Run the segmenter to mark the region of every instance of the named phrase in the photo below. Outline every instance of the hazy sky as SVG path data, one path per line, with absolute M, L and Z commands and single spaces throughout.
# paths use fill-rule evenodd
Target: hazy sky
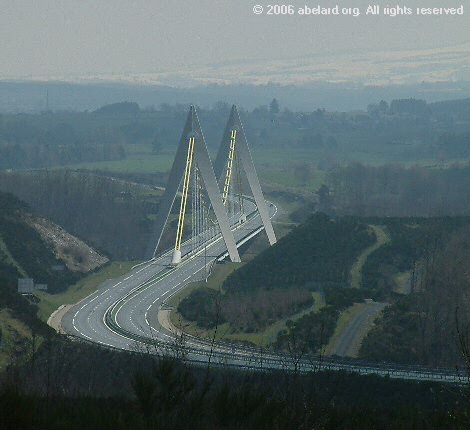
M 284 16 L 266 15 L 269 2 L 262 0 L 139 0 L 133 1 L 115 0 L 109 1 L 89 0 L 0 0 L 0 79 L 70 76 L 126 74 L 182 70 L 189 75 L 191 69 L 228 61 L 265 60 L 269 61 L 319 56 L 333 56 L 351 52 L 364 53 L 381 51 L 416 50 L 467 45 L 466 53 L 470 53 L 470 5 L 467 0 L 411 0 L 387 2 L 383 0 L 340 0 L 290 1 L 296 14 Z M 303 5 L 346 8 L 359 7 L 361 16 L 301 16 L 296 13 Z M 457 7 L 464 4 L 464 16 L 416 16 L 416 6 Z M 412 7 L 413 15 L 391 17 L 383 15 L 383 8 L 390 4 Z M 377 16 L 364 14 L 369 4 L 381 6 L 381 14 Z M 264 11 L 260 16 L 252 12 L 255 5 L 263 5 Z

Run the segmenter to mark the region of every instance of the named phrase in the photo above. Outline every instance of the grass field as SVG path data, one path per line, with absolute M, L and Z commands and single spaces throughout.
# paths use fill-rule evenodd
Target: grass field
M 252 151 L 255 166 L 260 178 L 283 186 L 303 188 L 314 191 L 318 189 L 324 178 L 324 173 L 315 168 L 318 162 L 318 152 L 302 150 L 291 151 L 283 149 L 273 151 L 267 148 Z M 97 170 L 121 173 L 145 173 L 168 172 L 171 168 L 175 154 L 174 150 L 166 150 L 157 154 L 153 152 L 151 145 L 126 145 L 126 159 L 122 160 L 96 162 L 77 164 L 67 167 L 72 169 L 87 170 Z M 307 163 L 311 164 L 311 176 L 305 184 L 301 183 L 295 173 L 297 165 Z M 216 154 L 212 154 L 213 159 Z
M 314 168 L 311 168 L 311 176 L 306 183 L 302 183 L 295 173 L 296 167 L 292 166 L 291 168 L 271 168 L 271 169 L 260 167 L 257 171 L 260 178 L 275 184 L 277 184 L 294 188 L 301 188 L 309 191 L 316 192 L 324 181 L 325 173 Z
M 82 279 L 62 293 L 54 295 L 39 291 L 35 291 L 35 295 L 41 300 L 38 304 L 39 310 L 38 315 L 45 323 L 49 317 L 56 309 L 65 304 L 74 304 L 95 291 L 100 284 L 108 279 L 116 278 L 128 272 L 138 262 L 114 262 Z

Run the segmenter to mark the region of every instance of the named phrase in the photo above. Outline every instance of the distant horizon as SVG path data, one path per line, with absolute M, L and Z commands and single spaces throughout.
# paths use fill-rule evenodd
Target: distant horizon
M 11 78 L 0 78 L 0 84 L 31 84 L 44 85 L 49 84 L 53 85 L 92 86 L 118 86 L 130 88 L 159 88 L 178 91 L 203 89 L 206 88 L 241 88 L 245 87 L 266 88 L 307 88 L 312 90 L 333 89 L 347 89 L 386 88 L 398 88 L 428 86 L 441 86 L 447 84 L 453 85 L 464 84 L 470 84 L 470 75 L 465 79 L 422 80 L 409 82 L 394 82 L 368 83 L 358 80 L 353 79 L 336 81 L 331 81 L 322 79 L 303 81 L 295 83 L 286 83 L 269 81 L 265 82 L 225 82 L 206 80 L 199 82 L 193 82 L 190 84 L 182 82 L 181 85 L 172 85 L 155 81 L 133 79 L 130 77 L 119 77 L 109 78 L 108 76 L 72 77 L 67 78 L 55 77 Z
M 470 76 L 470 32 L 467 7 L 461 5 L 461 0 L 435 0 L 433 7 L 460 8 L 462 13 L 431 15 L 417 14 L 423 0 L 407 0 L 405 9 L 391 13 L 385 0 L 376 0 L 379 10 L 370 13 L 370 0 L 323 2 L 322 7 L 334 6 L 339 12 L 335 14 L 299 15 L 298 9 L 307 7 L 303 0 L 290 0 L 290 5 L 273 12 L 264 1 L 248 2 L 193 0 L 189 2 L 181 0 L 137 0 L 132 3 L 124 0 L 97 3 L 91 0 L 70 0 L 66 2 L 55 0 L 19 0 L 14 2 L 3 2 L 0 17 L 0 80 L 122 81 L 188 87 L 204 83 L 245 84 L 262 84 L 270 82 L 285 85 L 315 81 L 342 82 L 352 81 L 375 85 L 462 80 Z
M 293 111 L 313 111 L 321 108 L 332 112 L 365 111 L 368 105 L 383 100 L 390 102 L 395 99 L 405 99 L 409 98 L 424 99 L 427 103 L 470 98 L 470 79 L 465 81 L 422 82 L 413 84 L 389 84 L 380 86 L 366 85 L 355 82 L 331 83 L 318 81 L 294 85 L 269 84 L 238 84 L 222 85 L 218 83 L 210 83 L 198 84 L 192 87 L 174 87 L 135 82 L 84 81 L 80 82 L 52 81 L 0 81 L 0 114 L 21 113 L 38 113 L 50 110 L 54 112 L 67 111 L 91 111 L 108 104 L 126 101 L 137 102 L 142 109 L 154 109 L 166 103 L 172 105 L 187 105 L 192 104 L 205 109 L 212 108 L 220 101 L 235 105 L 244 110 L 250 110 L 263 105 L 267 106 L 273 98 L 277 99 L 282 110 L 287 108 Z
M 130 73 L 113 73 L 103 74 L 90 72 L 83 74 L 54 74 L 19 76 L 9 76 L 0 74 L 0 81 L 9 82 L 62 82 L 83 84 L 90 83 L 121 83 L 165 86 L 179 88 L 192 88 L 204 85 L 218 84 L 227 85 L 264 85 L 270 83 L 283 86 L 322 83 L 334 84 L 351 83 L 367 86 L 380 86 L 443 82 L 457 82 L 470 79 L 468 72 L 470 68 L 470 43 L 443 48 L 420 50 L 395 50 L 386 52 L 350 53 L 327 54 L 307 57 L 287 58 L 283 60 L 246 60 L 222 61 L 193 68 L 188 75 L 188 70 L 166 70 Z

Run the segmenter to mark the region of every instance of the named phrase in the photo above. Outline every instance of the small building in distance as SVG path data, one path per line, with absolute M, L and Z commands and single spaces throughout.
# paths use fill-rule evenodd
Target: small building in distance
M 23 279 L 18 279 L 18 293 L 21 294 L 33 294 L 34 289 L 42 291 L 47 291 L 49 285 L 45 284 L 36 284 L 35 286 L 33 278 L 21 278 Z
M 21 294 L 33 294 L 34 284 L 34 280 L 31 278 L 21 278 L 23 279 L 18 279 L 18 293 Z

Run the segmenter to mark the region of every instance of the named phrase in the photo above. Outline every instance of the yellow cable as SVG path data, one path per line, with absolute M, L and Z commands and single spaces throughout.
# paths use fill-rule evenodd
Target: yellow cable
M 195 137 L 190 137 L 188 144 L 188 148 L 186 165 L 183 183 L 183 189 L 180 207 L 180 211 L 178 221 L 175 245 L 175 250 L 180 250 L 182 237 L 183 227 L 184 222 L 187 199 L 191 170 L 194 147 Z
M 229 151 L 228 158 L 226 174 L 223 193 L 222 200 L 225 207 L 229 190 L 229 189 L 231 178 L 232 169 L 233 161 L 235 146 L 236 134 L 236 130 L 232 130 L 231 133 L 231 138 Z

